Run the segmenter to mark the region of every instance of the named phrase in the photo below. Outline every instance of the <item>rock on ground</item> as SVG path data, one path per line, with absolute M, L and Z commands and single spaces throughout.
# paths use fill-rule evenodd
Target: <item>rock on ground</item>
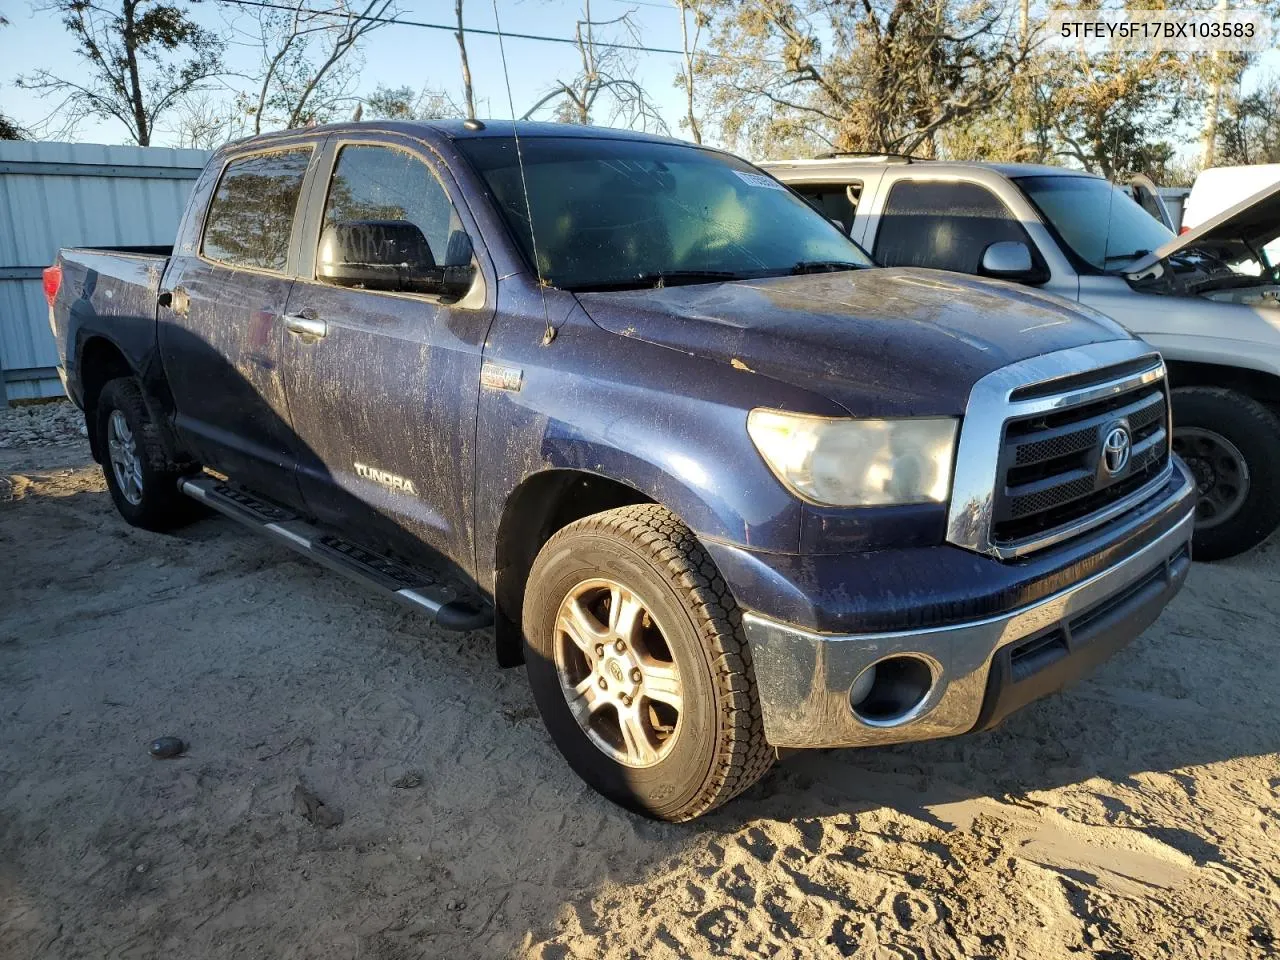
M 15 449 L 23 447 L 70 446 L 77 444 L 87 435 L 82 412 L 66 399 L 56 401 L 17 405 L 0 409 L 0 449 Z

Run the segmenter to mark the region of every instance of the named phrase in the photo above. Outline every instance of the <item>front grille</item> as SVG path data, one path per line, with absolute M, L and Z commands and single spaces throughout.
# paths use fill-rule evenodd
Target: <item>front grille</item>
M 1004 428 L 993 507 L 992 540 L 999 546 L 1041 536 L 1085 519 L 1144 486 L 1164 471 L 1169 459 L 1168 400 L 1163 380 L 1138 386 L 1102 400 L 1007 421 Z M 1103 451 L 1104 439 L 1115 426 L 1125 426 L 1131 440 L 1128 465 L 1112 475 L 1105 467 Z

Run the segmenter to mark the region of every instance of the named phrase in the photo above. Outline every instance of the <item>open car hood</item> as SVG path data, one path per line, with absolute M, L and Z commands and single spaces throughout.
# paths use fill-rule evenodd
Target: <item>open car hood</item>
M 1163 260 L 1181 252 L 1200 247 L 1214 247 L 1243 241 L 1258 251 L 1280 235 L 1280 182 L 1267 187 L 1206 221 L 1188 232 L 1172 238 L 1155 251 L 1136 260 L 1123 271 L 1128 277 L 1136 277 Z

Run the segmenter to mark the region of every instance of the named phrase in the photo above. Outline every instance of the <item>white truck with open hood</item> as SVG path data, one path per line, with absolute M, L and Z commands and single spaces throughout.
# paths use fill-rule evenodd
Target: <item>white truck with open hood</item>
M 1034 165 L 919 161 L 914 158 L 835 156 L 820 159 L 767 163 L 762 165 L 813 203 L 884 266 L 932 267 L 1010 280 L 1096 308 L 1157 347 L 1165 357 L 1174 391 L 1174 448 L 1191 466 L 1199 486 L 1195 550 L 1200 560 L 1232 556 L 1261 542 L 1280 525 L 1280 183 L 1268 186 L 1177 237 L 1117 185 L 1082 171 Z

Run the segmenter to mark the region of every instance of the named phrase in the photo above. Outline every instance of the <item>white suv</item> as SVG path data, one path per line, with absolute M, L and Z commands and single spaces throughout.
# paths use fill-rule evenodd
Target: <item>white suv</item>
M 1199 487 L 1195 548 L 1198 559 L 1232 556 L 1263 541 L 1280 523 L 1280 265 L 1272 259 L 1280 232 L 1280 185 L 1273 185 L 1177 237 L 1144 207 L 1141 184 L 1132 187 L 1138 200 L 1102 178 L 1078 171 L 1035 165 L 925 161 L 891 157 L 833 156 L 821 159 L 764 163 L 763 167 L 804 196 L 884 266 L 930 267 L 1011 281 L 1097 308 L 1157 347 L 1166 359 L 1174 392 L 1174 447 L 1193 469 Z

